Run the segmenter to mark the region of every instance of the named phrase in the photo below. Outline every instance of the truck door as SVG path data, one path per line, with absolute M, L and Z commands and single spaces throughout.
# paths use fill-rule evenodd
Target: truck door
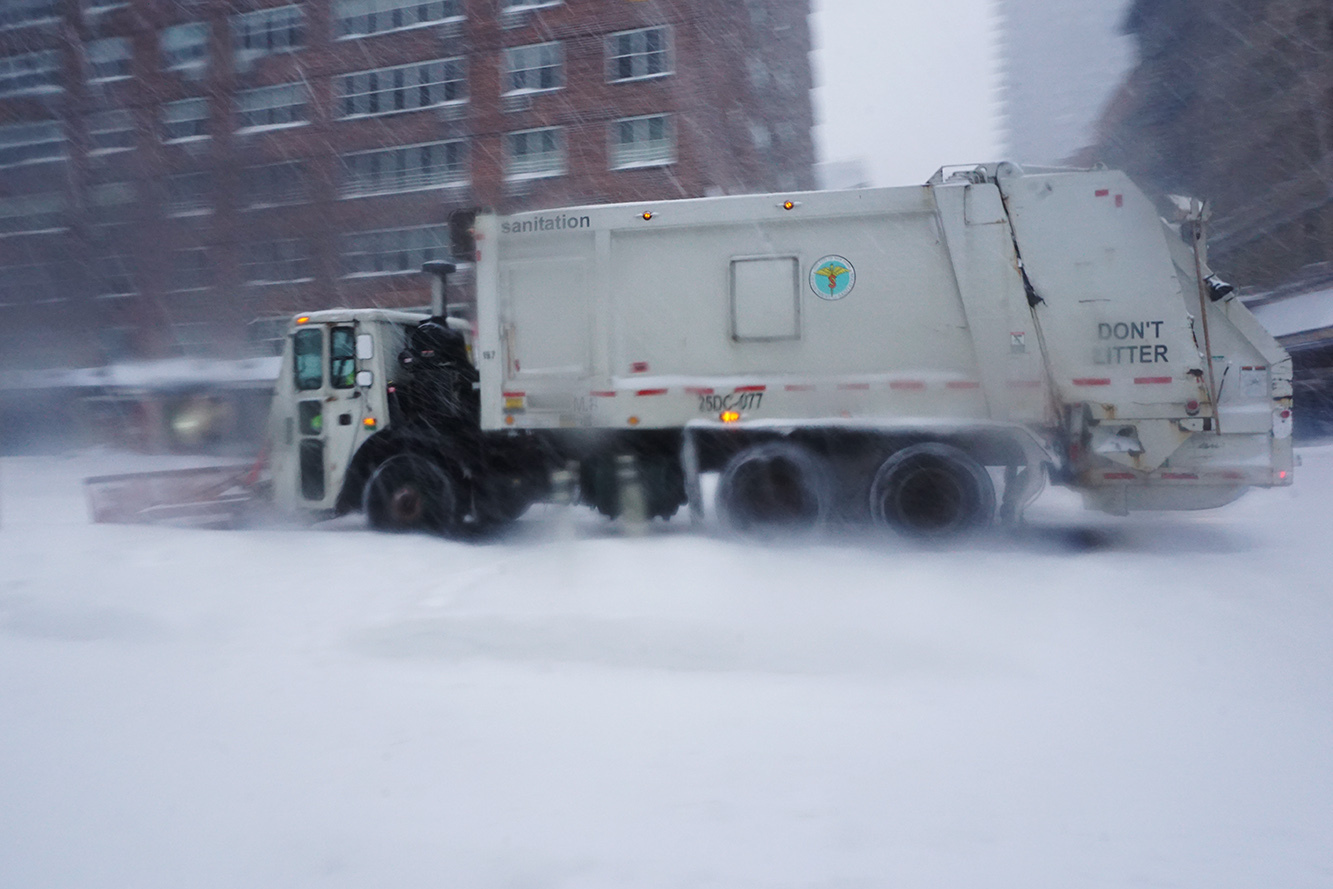
M 365 404 L 356 385 L 357 361 L 355 326 L 348 324 L 306 327 L 294 333 L 294 381 L 297 397 L 295 420 L 298 462 L 297 483 L 299 499 L 308 508 L 329 505 L 338 493 L 336 484 L 353 452 Z
M 579 256 L 546 255 L 534 260 L 516 260 L 508 262 L 502 271 L 504 292 L 508 295 L 505 355 L 508 366 L 507 378 L 515 380 L 558 377 L 577 377 L 587 373 L 590 346 L 589 337 L 587 260 Z

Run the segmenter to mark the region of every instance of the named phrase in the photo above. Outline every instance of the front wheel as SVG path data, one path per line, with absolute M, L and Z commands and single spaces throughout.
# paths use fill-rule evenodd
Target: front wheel
M 921 538 L 942 538 L 981 528 L 990 522 L 995 510 L 995 489 L 989 475 L 980 463 L 961 449 L 941 443 L 923 443 L 905 448 L 891 455 L 877 471 L 870 489 L 870 510 L 875 520 L 901 533 Z
M 378 466 L 366 484 L 363 501 L 369 523 L 374 529 L 397 532 L 412 531 L 449 532 L 455 527 L 460 499 L 457 484 L 437 463 L 420 455 L 407 453 L 392 456 Z

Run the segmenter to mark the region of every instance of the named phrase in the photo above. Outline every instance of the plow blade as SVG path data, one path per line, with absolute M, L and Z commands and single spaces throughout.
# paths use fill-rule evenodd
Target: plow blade
M 91 477 L 85 480 L 85 488 L 93 523 L 162 524 L 186 527 L 236 527 L 255 495 L 253 466 L 232 466 L 160 471 Z

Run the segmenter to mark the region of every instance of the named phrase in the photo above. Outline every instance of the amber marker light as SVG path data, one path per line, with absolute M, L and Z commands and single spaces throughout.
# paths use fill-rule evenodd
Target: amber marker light
M 363 426 L 368 429 L 374 429 L 377 425 L 377 420 L 373 417 L 367 417 L 363 419 Z
M 633 426 L 637 426 L 640 422 L 640 418 L 637 416 L 630 416 L 627 421 L 628 425 Z
M 309 316 L 302 315 L 296 318 L 296 324 L 300 325 L 307 324 L 310 320 Z
M 791 200 L 784 202 L 782 206 L 784 210 L 790 211 L 796 207 L 796 203 Z
M 642 219 L 646 221 L 650 221 L 654 215 L 651 211 L 646 211 L 642 213 Z
M 728 410 L 722 412 L 719 416 L 722 423 L 734 423 L 740 420 L 740 416 L 739 412 Z
M 505 424 L 511 426 L 515 424 L 515 418 L 511 415 L 505 417 Z

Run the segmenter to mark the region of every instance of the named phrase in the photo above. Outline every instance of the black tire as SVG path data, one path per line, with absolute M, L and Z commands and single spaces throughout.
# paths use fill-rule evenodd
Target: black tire
M 724 468 L 717 491 L 718 508 L 723 521 L 730 529 L 746 534 L 762 536 L 812 533 L 826 522 L 831 508 L 832 488 L 828 471 L 821 460 L 804 448 L 789 442 L 770 442 L 749 447 L 736 454 Z
M 634 475 L 643 499 L 643 517 L 669 519 L 685 501 L 684 474 L 677 455 L 673 454 L 648 453 L 634 455 Z M 582 501 L 609 518 L 616 519 L 624 512 L 622 481 L 616 461 L 618 454 L 610 453 L 584 459 L 580 467 L 579 489 Z
M 994 485 L 985 468 L 971 456 L 957 447 L 940 443 L 925 443 L 907 447 L 891 455 L 876 472 L 870 491 L 870 510 L 874 520 L 906 535 L 922 538 L 944 538 L 976 530 L 988 524 L 993 517 L 996 501 Z
M 378 466 L 367 481 L 363 496 L 366 514 L 370 525 L 375 529 L 394 532 L 421 531 L 448 533 L 454 530 L 457 524 L 460 500 L 458 483 L 437 463 L 418 454 L 406 453 L 392 456 Z
M 482 483 L 474 483 L 476 522 L 479 532 L 492 533 L 500 531 L 519 519 L 529 508 L 540 492 L 527 480 L 520 477 L 506 475 L 489 477 Z

